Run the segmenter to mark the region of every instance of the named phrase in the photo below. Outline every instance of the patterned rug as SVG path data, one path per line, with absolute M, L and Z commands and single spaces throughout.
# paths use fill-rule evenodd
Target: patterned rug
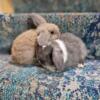
M 50 72 L 42 68 L 35 66 L 30 65 L 26 66 L 19 66 L 11 64 L 10 63 L 10 57 L 11 56 L 7 55 L 0 54 L 0 100 L 99 100 L 100 98 L 100 61 L 98 60 L 87 60 L 85 63 L 85 67 L 83 68 L 69 68 L 67 69 L 63 72 Z

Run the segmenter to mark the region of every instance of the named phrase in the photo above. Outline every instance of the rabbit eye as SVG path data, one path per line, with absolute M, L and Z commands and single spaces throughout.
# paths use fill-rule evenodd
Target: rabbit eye
M 49 32 L 53 35 L 54 33 L 54 31 Z

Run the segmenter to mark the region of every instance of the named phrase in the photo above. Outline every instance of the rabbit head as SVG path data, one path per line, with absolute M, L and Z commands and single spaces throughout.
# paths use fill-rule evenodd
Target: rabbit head
M 52 23 L 44 23 L 40 25 L 39 25 L 36 30 L 37 34 L 38 34 L 37 38 L 37 42 L 39 46 L 44 46 L 49 44 L 54 40 L 58 38 L 59 38 L 60 34 L 59 27 L 56 25 Z

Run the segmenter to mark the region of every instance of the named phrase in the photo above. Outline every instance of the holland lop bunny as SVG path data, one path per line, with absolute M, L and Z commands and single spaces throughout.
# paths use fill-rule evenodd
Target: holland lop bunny
M 59 32 L 60 34 L 58 26 L 52 23 L 47 23 L 45 19 L 41 16 L 37 14 L 34 13 L 32 18 L 32 22 L 30 19 L 31 19 L 30 17 L 29 21 L 30 26 L 31 28 L 34 24 L 35 28 L 36 29 L 31 29 L 26 31 L 22 33 L 18 36 L 16 38 L 13 43 L 11 51 L 12 62 L 18 64 L 33 64 L 35 60 L 35 54 L 37 50 L 37 46 L 40 45 L 45 45 L 49 43 L 51 41 L 58 38 L 59 36 Z M 42 41 L 45 40 L 44 42 Z
M 42 46 L 38 46 L 37 52 L 36 53 L 36 57 L 38 65 L 41 67 L 53 72 L 57 69 L 56 68 L 53 64 L 52 57 L 52 51 L 53 49 L 51 45 L 50 44 L 48 45 Z
M 42 47 L 42 49 L 40 49 L 42 55 L 41 56 L 38 52 L 38 56 L 37 54 L 39 61 L 45 62 L 44 64 L 44 66 L 46 62 L 46 66 L 47 64 L 49 68 L 50 67 L 54 69 L 54 65 L 56 67 L 55 70 L 60 71 L 65 71 L 63 70 L 67 67 L 73 66 L 74 68 L 74 66 L 83 67 L 83 64 L 85 59 L 87 55 L 87 50 L 85 45 L 80 38 L 79 38 L 73 34 L 71 33 L 65 33 L 61 35 L 60 38 L 53 41 L 51 41 L 53 42 L 45 47 Z

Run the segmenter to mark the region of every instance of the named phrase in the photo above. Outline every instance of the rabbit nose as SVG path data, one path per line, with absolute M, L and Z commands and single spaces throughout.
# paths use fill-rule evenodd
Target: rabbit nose
M 42 48 L 45 49 L 46 47 L 46 45 L 43 45 Z

